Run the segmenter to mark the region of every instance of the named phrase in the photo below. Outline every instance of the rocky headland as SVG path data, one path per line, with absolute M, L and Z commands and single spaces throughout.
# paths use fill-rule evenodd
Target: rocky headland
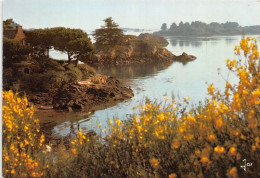
M 182 55 L 178 57 L 162 46 L 167 46 L 168 42 L 165 38 L 150 34 L 146 33 L 138 36 L 130 35 L 125 35 L 123 43 L 119 45 L 107 46 L 109 45 L 102 46 L 96 45 L 96 52 L 88 63 L 88 64 L 97 66 L 104 65 L 124 65 L 133 64 L 154 63 L 158 62 L 159 63 L 173 61 L 185 62 L 190 61 L 191 58 L 195 59 L 188 55 Z

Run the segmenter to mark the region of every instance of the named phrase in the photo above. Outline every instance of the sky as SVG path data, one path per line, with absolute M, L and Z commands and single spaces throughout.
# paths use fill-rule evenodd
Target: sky
M 62 26 L 73 28 L 79 28 L 87 31 L 96 29 L 104 24 L 103 20 L 108 17 L 112 17 L 117 24 L 121 27 L 148 29 L 160 29 L 162 23 L 167 23 L 168 27 L 174 22 L 178 24 L 180 21 L 187 22 L 195 21 L 195 20 L 208 23 L 213 22 L 225 23 L 227 21 L 237 21 L 241 26 L 256 25 L 260 25 L 260 0 L 3 0 L 3 19 L 13 18 L 15 22 L 21 24 L 25 28 L 42 28 Z

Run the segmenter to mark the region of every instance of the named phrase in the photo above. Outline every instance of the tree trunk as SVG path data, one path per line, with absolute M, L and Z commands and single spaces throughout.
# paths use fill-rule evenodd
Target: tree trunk
M 68 54 L 68 64 L 72 63 L 71 62 L 71 56 L 69 52 L 67 52 Z
M 79 66 L 78 65 L 79 60 L 77 58 L 75 61 L 75 67 Z
M 47 49 L 47 56 L 49 59 L 49 46 Z

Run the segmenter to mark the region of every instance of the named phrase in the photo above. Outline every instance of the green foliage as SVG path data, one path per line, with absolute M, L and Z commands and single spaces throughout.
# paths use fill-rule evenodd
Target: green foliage
M 73 58 L 74 58 L 78 61 L 86 62 L 88 59 L 92 54 L 94 50 L 94 47 L 90 39 L 86 33 L 79 29 L 73 29 L 61 27 L 54 27 L 56 28 L 44 29 L 38 29 L 30 31 L 26 31 L 26 37 L 27 42 L 31 44 L 33 47 L 34 57 L 36 58 L 40 58 L 45 56 L 48 57 L 49 55 L 49 49 L 54 48 L 57 50 L 65 52 L 68 54 L 68 62 L 70 63 L 72 59 Z
M 26 59 L 26 55 L 30 54 L 29 53 L 29 47 L 26 46 L 15 40 L 11 39 L 3 38 L 3 54 L 4 58 L 3 59 L 3 66 L 6 67 L 10 67 L 14 62 L 25 61 Z
M 61 83 L 62 82 L 66 80 L 66 79 L 63 72 L 57 72 L 52 70 L 41 73 L 33 73 L 32 75 L 26 76 L 25 83 L 27 87 L 28 90 L 35 91 L 48 91 L 53 88 L 55 87 L 59 87 L 59 86 Z
M 83 62 L 87 62 L 89 58 L 90 58 L 93 53 L 94 49 L 94 47 L 91 42 L 89 38 L 79 38 L 69 42 L 68 45 L 69 50 L 71 50 L 70 54 L 72 53 L 74 58 L 76 58 L 76 60 Z
M 48 91 L 54 88 L 59 88 L 62 84 L 74 82 L 81 79 L 83 75 L 80 69 L 71 64 L 64 66 L 62 66 L 57 62 L 50 59 L 48 60 L 42 60 L 40 64 L 42 70 L 38 72 L 40 73 L 34 73 L 28 76 L 26 76 L 25 81 L 27 88 L 28 89 L 34 91 Z
M 82 77 L 83 76 L 81 70 L 78 68 L 74 66 L 76 65 L 70 64 L 65 67 L 67 69 L 65 73 L 64 74 L 68 81 L 69 82 L 73 82 L 77 80 L 80 80 Z
M 61 51 L 66 52 L 68 55 L 68 60 L 69 64 L 73 57 L 74 58 L 83 62 L 87 61 L 87 59 L 92 54 L 94 50 L 94 46 L 92 44 L 90 39 L 86 33 L 79 29 L 74 29 L 58 27 L 59 28 L 53 28 L 52 31 L 54 31 L 55 35 L 54 48 Z
M 13 20 L 12 18 L 9 19 L 5 19 L 7 20 L 3 21 L 3 26 L 4 30 L 12 29 L 13 27 L 10 25 L 15 22 Z
M 65 68 L 60 64 L 58 62 L 46 57 L 41 57 L 43 58 L 39 58 L 41 59 L 37 61 L 38 64 L 43 72 L 47 70 L 63 71 L 65 71 Z
M 33 45 L 33 51 L 32 51 L 35 55 L 40 57 L 41 56 L 45 56 L 49 57 L 49 48 L 50 50 L 53 45 L 53 42 L 55 35 L 52 30 L 48 29 L 34 29 L 36 30 L 25 31 L 26 39 L 27 43 L 29 43 L 32 47 Z
M 120 44 L 122 41 L 124 35 L 123 34 L 123 30 L 117 27 L 119 26 L 113 21 L 112 17 L 109 17 L 104 20 L 105 24 L 105 26 L 103 26 L 99 29 L 96 29 L 93 35 L 96 41 L 96 44 L 99 45 L 113 45 Z

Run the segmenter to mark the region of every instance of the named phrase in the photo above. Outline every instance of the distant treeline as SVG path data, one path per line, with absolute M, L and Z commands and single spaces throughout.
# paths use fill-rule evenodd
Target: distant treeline
M 255 34 L 260 34 L 260 25 L 252 26 L 247 26 L 243 27 L 238 24 L 237 22 L 233 22 L 219 23 L 213 22 L 209 24 L 203 22 L 197 21 L 195 21 L 190 23 L 188 22 L 184 23 L 180 22 L 178 26 L 176 23 L 172 23 L 170 27 L 168 28 L 166 23 L 163 23 L 160 31 L 154 33 L 154 34 L 161 35 L 175 35 L 177 36 L 182 35 L 180 36 L 189 35 L 202 35 L 200 36 L 209 35 L 228 35 Z

